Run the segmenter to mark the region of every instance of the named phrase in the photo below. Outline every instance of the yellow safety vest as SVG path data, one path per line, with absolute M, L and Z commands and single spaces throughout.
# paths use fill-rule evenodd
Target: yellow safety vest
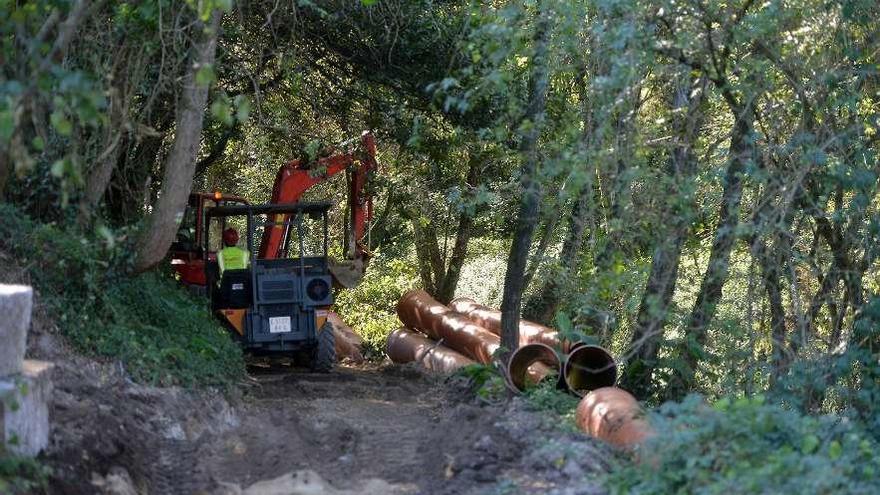
M 218 262 L 221 275 L 227 269 L 243 269 L 247 268 L 249 257 L 248 251 L 234 246 L 230 247 L 226 247 L 219 251 L 217 257 Z

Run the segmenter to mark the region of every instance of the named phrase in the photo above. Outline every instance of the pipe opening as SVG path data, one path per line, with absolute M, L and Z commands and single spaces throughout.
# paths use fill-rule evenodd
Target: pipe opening
M 552 348 L 544 344 L 534 343 L 519 347 L 514 351 L 509 360 L 507 368 L 509 385 L 517 392 L 522 392 L 529 386 L 535 385 L 547 379 L 553 379 L 558 376 L 561 366 L 559 357 Z
M 565 362 L 563 369 L 563 376 L 566 385 L 571 392 L 582 397 L 591 391 L 599 388 L 612 386 L 616 383 L 617 373 L 617 365 L 614 359 L 608 351 L 601 347 L 592 345 L 581 344 L 574 347 Z

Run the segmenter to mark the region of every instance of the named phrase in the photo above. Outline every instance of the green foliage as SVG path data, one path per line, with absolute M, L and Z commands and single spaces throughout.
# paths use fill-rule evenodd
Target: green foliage
M 472 240 L 468 248 L 469 259 L 462 268 L 456 291 L 456 296 L 470 297 L 479 302 L 494 307 L 499 307 L 501 302 L 507 253 L 510 249 L 505 241 L 488 237 Z
M 212 354 L 211 345 L 175 340 L 178 325 L 186 332 L 209 332 L 204 311 L 186 313 L 187 300 L 161 273 L 125 282 L 123 236 L 134 228 L 161 187 L 161 160 L 171 142 L 181 80 L 188 70 L 192 30 L 215 9 L 238 9 L 224 18 L 215 64 L 198 71 L 198 83 L 215 84 L 195 182 L 198 189 L 236 192 L 256 202 L 268 199 L 277 168 L 302 150 L 311 159 L 364 128 L 376 131 L 381 171 L 372 182 L 377 202 L 369 249 L 378 250 L 361 287 L 338 294 L 338 310 L 365 338 L 373 355 L 381 355 L 386 334 L 398 325 L 394 307 L 402 292 L 450 261 L 461 211 L 475 214 L 467 256 L 456 293 L 499 307 L 517 203 L 522 195 L 516 170 L 525 157 L 522 139 L 536 129 L 537 183 L 542 192 L 539 233 L 530 250 L 527 302 L 559 299 L 538 316 L 567 335 L 584 334 L 613 349 L 646 384 L 638 398 L 658 404 L 685 374 L 681 391 L 697 390 L 712 398 L 761 391 L 800 413 L 832 412 L 880 432 L 880 371 L 877 366 L 880 288 L 877 141 L 879 122 L 877 35 L 878 2 L 871 0 L 729 0 L 549 0 L 538 2 L 300 1 L 283 4 L 221 0 L 106 3 L 81 21 L 67 53 L 50 53 L 58 29 L 41 30 L 51 12 L 66 20 L 75 1 L 0 1 L 0 116 L 0 161 L 39 178 L 11 183 L 6 196 L 44 220 L 64 218 L 56 206 L 82 193 L 96 159 L 118 138 L 119 149 L 102 207 L 122 229 L 81 238 L 55 226 L 3 229 L 19 257 L 35 261 L 35 278 L 59 304 L 64 329 L 90 350 L 150 362 L 138 365 L 147 380 L 163 381 L 166 363 L 179 374 L 181 354 Z M 794 449 L 809 465 L 815 455 L 847 458 L 847 442 L 829 445 L 815 432 Z M 526 394 L 540 407 L 562 413 L 571 410 L 564 397 L 541 387 Z M 503 381 L 492 368 L 471 369 L 487 401 L 503 390 Z M 346 185 L 342 178 L 309 192 L 307 199 L 344 198 Z M 705 475 L 676 452 L 682 462 L 663 476 Z M 332 214 L 331 236 L 341 239 L 347 213 L 339 207 Z M 776 444 L 765 443 L 779 473 L 791 468 Z M 415 227 L 426 228 L 427 249 L 414 259 Z M 809 419 L 773 412 L 771 420 L 805 425 Z M 716 424 L 702 433 L 738 442 Z M 546 81 L 546 100 L 535 106 L 534 88 Z M 770 491 L 779 478 L 771 472 L 757 491 Z M 547 50 L 540 48 L 541 18 L 546 19 Z M 144 289 L 156 294 L 135 310 Z M 534 76 L 539 63 L 547 68 L 547 80 Z M 746 419 L 740 409 L 716 413 Z M 713 419 L 702 412 L 693 422 Z
M 350 324 L 364 340 L 366 354 L 375 357 L 384 356 L 385 344 L 388 335 L 400 325 L 396 311 L 396 306 L 404 292 L 414 287 L 417 280 L 415 264 L 409 256 L 401 257 L 387 257 L 380 251 L 372 258 L 362 281 L 356 288 L 340 291 L 337 295 L 335 309 L 343 320 Z
M 726 494 L 791 493 L 836 493 L 871 494 L 880 491 L 880 457 L 877 443 L 854 423 L 835 416 L 806 416 L 774 404 L 767 404 L 763 396 L 732 398 L 724 398 L 711 405 L 695 394 L 682 402 L 664 404 L 651 418 L 657 433 L 640 449 L 639 462 L 622 468 L 611 474 L 608 480 L 614 494 Z
M 544 380 L 535 386 L 527 388 L 524 395 L 529 402 L 538 410 L 545 411 L 562 418 L 565 425 L 572 429 L 574 428 L 574 421 L 575 411 L 579 401 L 578 398 L 565 391 L 557 389 L 556 384 L 556 374 L 552 377 Z
M 853 325 L 853 341 L 859 344 L 848 347 L 844 352 L 827 358 L 803 360 L 794 363 L 790 371 L 772 389 L 773 396 L 803 411 L 810 412 L 821 408 L 845 416 L 862 425 L 874 436 L 875 440 L 880 441 L 880 395 L 880 362 L 877 357 L 880 346 L 877 330 L 880 326 L 880 297 L 875 296 L 866 304 L 862 313 Z
M 47 489 L 48 481 L 51 471 L 37 460 L 30 458 L 0 454 L 0 493 L 12 495 L 38 493 Z
M 505 380 L 498 368 L 492 365 L 486 365 L 477 363 L 460 368 L 455 374 L 464 377 L 469 381 L 471 388 L 478 399 L 491 403 L 496 403 L 507 397 L 508 391 Z
M 49 310 L 63 332 L 78 349 L 88 353 L 118 360 L 136 380 L 152 384 L 207 385 L 228 386 L 242 376 L 244 368 L 241 352 L 226 331 L 213 320 L 204 300 L 190 295 L 166 273 L 150 272 L 131 278 L 124 273 L 131 256 L 122 242 L 109 242 L 104 229 L 104 235 L 84 236 L 52 224 L 36 224 L 13 207 L 4 204 L 0 209 L 0 234 L 4 238 L 3 248 L 15 255 L 20 263 L 30 267 L 30 275 L 43 303 Z
M 51 0 L 33 0 L 25 2 L 0 2 L 0 44 L 0 58 L 3 62 L 0 71 L 0 150 L 11 158 L 14 171 L 20 176 L 32 171 L 37 164 L 46 161 L 45 152 L 48 144 L 52 149 L 52 172 L 59 180 L 62 202 L 66 203 L 71 192 L 83 183 L 80 158 L 69 144 L 77 132 L 90 132 L 106 122 L 107 99 L 97 76 L 87 70 L 60 62 L 59 55 L 66 47 L 46 39 L 46 19 L 59 14 L 62 19 L 73 9 L 70 2 Z M 38 109 L 33 118 L 33 124 L 39 124 L 32 134 L 22 131 L 30 117 L 31 108 Z

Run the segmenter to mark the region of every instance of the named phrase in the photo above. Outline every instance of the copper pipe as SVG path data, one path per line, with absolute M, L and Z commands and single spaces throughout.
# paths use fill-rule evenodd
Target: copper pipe
M 553 349 L 545 344 L 535 343 L 522 346 L 512 353 L 508 362 L 507 370 L 509 383 L 516 392 L 523 392 L 527 386 L 536 384 L 553 374 L 559 375 L 561 364 L 559 357 Z
M 398 316 L 405 326 L 422 331 L 431 338 L 435 340 L 443 339 L 445 345 L 481 363 L 486 364 L 490 363 L 493 355 L 500 347 L 500 338 L 488 330 L 463 315 L 453 311 L 435 300 L 423 290 L 411 290 L 403 295 L 397 306 Z
M 652 430 L 638 401 L 630 394 L 622 389 L 615 387 L 604 387 L 592 391 L 580 401 L 576 411 L 576 423 L 580 429 L 597 438 L 621 448 L 630 448 L 642 443 L 645 439 L 653 434 Z
M 400 363 L 417 362 L 430 371 L 441 373 L 450 373 L 462 367 L 476 362 L 459 353 L 414 331 L 404 328 L 398 328 L 387 337 L 386 352 L 393 362 Z
M 449 305 L 453 310 L 466 316 L 479 325 L 484 327 L 496 335 L 500 335 L 501 329 L 501 312 L 490 307 L 480 304 L 469 298 L 460 297 L 452 300 Z M 533 343 L 541 343 L 556 349 L 560 349 L 564 352 L 568 352 L 568 342 L 560 343 L 557 331 L 553 329 L 537 323 L 520 319 L 519 336 L 521 346 Z
M 568 389 L 573 393 L 580 396 L 584 396 L 590 391 L 605 387 L 613 386 L 616 382 L 617 374 L 617 366 L 615 360 L 607 350 L 598 346 L 578 343 L 567 357 L 563 367 L 563 379 Z

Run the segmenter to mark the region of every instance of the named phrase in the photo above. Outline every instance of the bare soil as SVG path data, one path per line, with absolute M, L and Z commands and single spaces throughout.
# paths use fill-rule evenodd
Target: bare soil
M 235 392 L 150 387 L 133 383 L 118 364 L 80 357 L 67 346 L 50 321 L 38 312 L 29 341 L 29 357 L 56 362 L 51 446 L 41 459 L 53 469 L 49 494 L 239 494 L 268 493 L 266 481 L 276 490 L 278 486 L 270 481 L 288 474 L 286 488 L 271 493 L 330 493 L 472 494 L 515 493 L 592 494 L 605 493 L 596 478 L 609 468 L 613 453 L 580 433 L 569 431 L 515 396 L 494 405 L 478 402 L 460 379 L 435 377 L 413 367 L 387 364 L 342 365 L 330 374 L 316 374 L 282 361 L 250 367 L 250 378 Z

